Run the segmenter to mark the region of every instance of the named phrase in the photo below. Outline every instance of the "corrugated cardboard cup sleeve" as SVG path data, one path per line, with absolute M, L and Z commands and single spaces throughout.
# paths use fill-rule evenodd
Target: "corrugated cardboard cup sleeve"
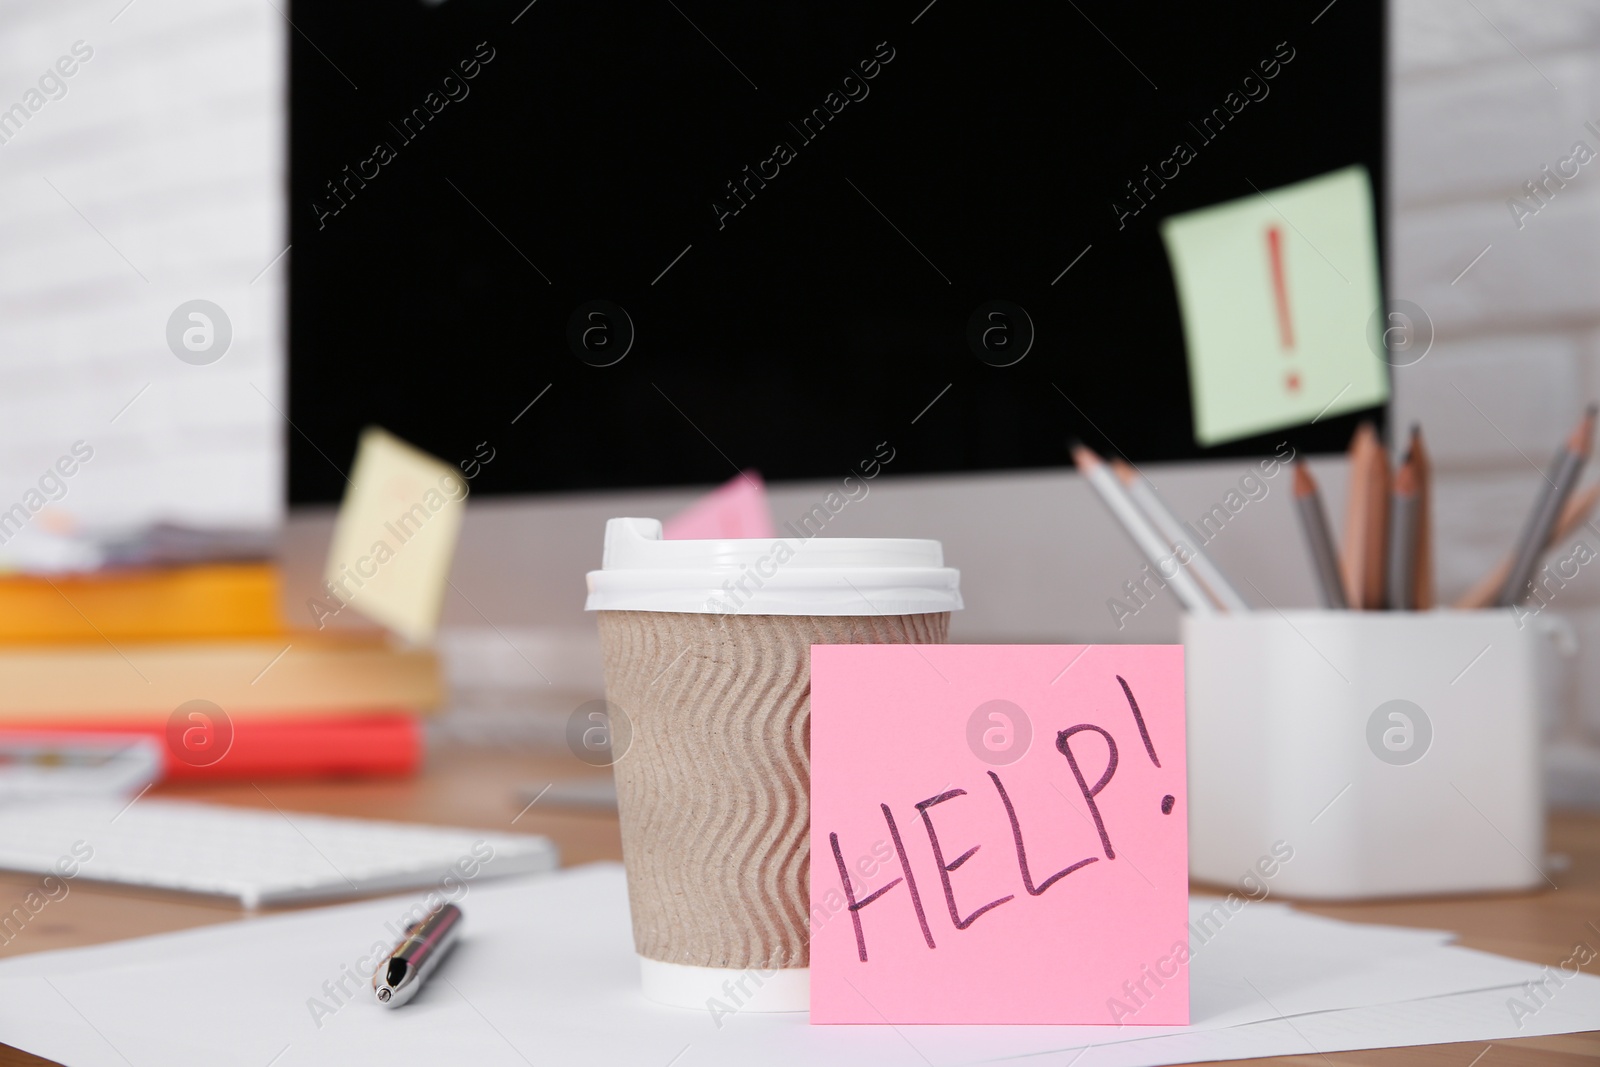
M 612 739 L 624 855 L 636 950 L 646 958 L 685 965 L 735 969 L 795 968 L 808 966 L 809 758 L 810 645 L 815 644 L 944 643 L 950 613 L 885 616 L 751 616 L 602 610 L 597 616 L 605 663 L 607 701 L 624 712 L 614 720 Z

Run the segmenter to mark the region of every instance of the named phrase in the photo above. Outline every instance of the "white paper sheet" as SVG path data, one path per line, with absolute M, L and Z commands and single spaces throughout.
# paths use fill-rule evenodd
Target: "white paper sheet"
M 1073 1061 L 1073 1067 L 1158 1067 L 1162 1065 L 1282 1055 L 1308 1056 L 1348 1050 L 1471 1041 L 1496 1042 L 1514 1038 L 1586 1031 L 1600 1027 L 1600 979 L 1580 974 L 1583 981 L 1569 984 L 1542 1010 L 1518 1027 L 1507 1007 L 1507 1000 L 1519 992 L 1513 988 L 1457 994 L 1433 999 L 1305 1015 L 1238 1027 L 1086 1049 L 1080 1054 L 1070 1051 L 1052 1063 Z M 1019 1067 L 1046 1062 L 1029 1057 L 1015 1061 Z
M 1583 975 L 1560 988 L 1546 1007 L 1518 1024 L 1504 1003 L 1518 984 L 1541 977 L 1539 967 L 1443 944 L 1447 933 L 1336 923 L 1272 903 L 1246 904 L 1197 946 L 1192 962 L 1192 1027 L 823 1027 L 799 1015 L 713 1014 L 652 1005 L 640 996 L 621 868 L 606 863 L 547 876 L 472 887 L 460 902 L 467 916 L 462 942 L 417 1000 L 394 1012 L 375 1005 L 365 982 L 353 977 L 361 959 L 397 925 L 411 898 L 369 901 L 76 950 L 23 956 L 0 964 L 0 1040 L 71 1065 L 186 1064 L 292 1067 L 360 1062 L 432 1062 L 704 1065 L 789 1063 L 951 1065 L 1093 1047 L 1078 1057 L 1081 1067 L 1115 1067 L 1415 1043 L 1483 1039 L 1600 1028 L 1600 981 Z

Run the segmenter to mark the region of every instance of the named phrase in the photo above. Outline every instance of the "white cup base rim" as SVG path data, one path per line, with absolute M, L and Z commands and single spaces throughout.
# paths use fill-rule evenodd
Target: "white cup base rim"
M 764 969 L 748 968 L 742 970 L 693 966 L 655 960 L 639 956 L 642 990 L 647 999 L 667 1005 L 718 1012 L 747 1011 L 768 1013 L 809 1011 L 809 968 Z

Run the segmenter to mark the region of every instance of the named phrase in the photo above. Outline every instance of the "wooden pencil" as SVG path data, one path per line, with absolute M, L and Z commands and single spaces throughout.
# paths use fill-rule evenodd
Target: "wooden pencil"
M 1366 453 L 1376 438 L 1370 423 L 1362 423 L 1354 434 L 1347 452 L 1347 473 L 1344 528 L 1340 560 L 1345 599 L 1350 608 L 1359 609 L 1366 607 L 1363 600 L 1367 531 L 1366 509 L 1369 505 L 1368 481 L 1371 475 Z
M 1564 507 L 1555 531 L 1546 546 L 1546 551 L 1554 547 L 1584 524 L 1600 502 L 1600 482 L 1571 495 Z M 1456 609 L 1482 609 L 1491 606 L 1504 586 L 1515 559 L 1508 552 L 1490 572 L 1453 603 Z
M 1591 403 L 1580 421 L 1557 452 L 1545 477 L 1545 484 L 1513 549 L 1513 563 L 1496 603 L 1503 607 L 1512 606 L 1524 600 L 1539 558 L 1543 555 L 1567 501 L 1576 485 L 1593 445 L 1597 408 Z
M 1349 456 L 1350 470 L 1347 492 L 1345 538 L 1342 563 L 1347 599 L 1352 609 L 1375 610 L 1384 607 L 1390 495 L 1390 475 L 1387 455 L 1372 423 L 1362 423 L 1353 438 Z
M 1431 465 L 1423 440 L 1420 424 L 1412 424 L 1408 454 L 1414 465 L 1416 484 L 1416 537 L 1413 603 L 1416 610 L 1431 610 L 1436 602 L 1435 570 L 1433 556 Z
M 1320 597 L 1324 607 L 1333 610 L 1345 610 L 1348 606 L 1336 556 L 1316 483 L 1302 460 L 1293 465 L 1294 473 L 1293 494 L 1311 559 Z
M 1076 466 L 1097 493 L 1138 549 L 1144 554 L 1161 579 L 1172 585 L 1175 595 L 1190 613 L 1198 615 L 1215 615 L 1216 609 L 1186 567 L 1176 561 L 1173 546 L 1167 544 L 1134 502 L 1110 468 L 1099 455 L 1080 442 L 1075 441 L 1068 444 Z M 1166 575 L 1162 566 L 1170 559 L 1173 563 L 1173 573 Z
M 1406 458 L 1395 475 L 1390 520 L 1387 556 L 1386 606 L 1392 610 L 1411 610 L 1415 608 L 1415 570 L 1417 558 L 1418 494 L 1415 455 Z
M 1174 546 L 1183 545 L 1191 555 L 1188 561 L 1201 585 L 1223 611 L 1250 611 L 1249 605 L 1220 569 L 1204 551 L 1200 537 L 1177 517 L 1147 478 L 1130 464 L 1119 458 L 1111 458 L 1108 462 L 1133 499 L 1164 538 Z
M 1363 593 L 1364 607 L 1370 610 L 1382 609 L 1386 602 L 1387 559 L 1392 495 L 1392 478 L 1388 452 L 1374 431 L 1368 457 L 1370 468 L 1368 485 L 1369 501 L 1367 542 L 1370 550 L 1367 558 Z

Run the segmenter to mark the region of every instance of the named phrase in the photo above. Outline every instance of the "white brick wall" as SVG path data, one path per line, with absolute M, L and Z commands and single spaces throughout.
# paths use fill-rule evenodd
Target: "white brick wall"
M 65 92 L 0 127 L 0 509 L 16 501 L 79 438 L 94 447 L 94 459 L 71 479 L 66 496 L 35 520 L 113 527 L 168 518 L 202 524 L 270 526 L 281 520 L 283 408 L 282 315 L 286 260 L 262 272 L 285 248 L 285 24 L 271 4 L 254 0 L 81 0 L 53 0 L 0 6 L 0 123 L 76 41 L 92 52 L 62 84 Z M 181 362 L 168 348 L 166 322 L 177 305 L 196 297 L 217 303 L 232 322 L 233 340 L 222 360 L 204 367 Z
M 1466 68 L 1502 62 L 1511 50 L 1507 38 L 1528 55 L 1581 50 L 1584 44 L 1600 38 L 1600 8 L 1588 0 L 1476 0 L 1391 0 L 1393 15 L 1393 69 L 1405 81 L 1414 82 L 1418 76 L 1436 72 L 1457 73 Z
M 1393 0 L 1391 11 L 1391 295 L 1420 304 L 1432 319 L 1438 341 L 1422 363 L 1396 370 L 1395 426 L 1422 421 L 1438 467 L 1438 556 L 1441 593 L 1452 597 L 1474 581 L 1503 553 L 1522 522 L 1551 452 L 1589 399 L 1600 396 L 1600 158 L 1587 165 L 1519 228 L 1506 202 L 1583 141 L 1600 154 L 1600 138 L 1583 127 L 1588 120 L 1600 127 L 1600 5 L 1588 0 Z M 1573 684 L 1558 686 L 1569 704 L 1555 729 L 1566 745 L 1600 740 L 1600 656 L 1578 655 Z M 1586 652 L 1600 645 L 1600 574 L 1584 574 L 1562 593 L 1558 607 L 1571 619 Z M 1568 799 L 1586 792 L 1568 787 Z
M 1588 64 L 1575 54 L 1540 61 L 1536 71 L 1502 43 L 1502 55 L 1453 72 L 1445 71 L 1408 76 L 1399 67 L 1390 109 L 1394 132 L 1390 193 L 1395 204 L 1407 207 L 1450 199 L 1475 200 L 1529 180 L 1542 163 L 1551 163 L 1564 154 L 1587 117 L 1583 105 L 1592 75 Z M 1398 0 L 1395 16 L 1403 21 L 1408 8 L 1416 6 L 1416 0 Z M 1495 151 L 1474 150 L 1492 139 Z M 1470 17 L 1477 17 L 1464 2 L 1459 5 Z

